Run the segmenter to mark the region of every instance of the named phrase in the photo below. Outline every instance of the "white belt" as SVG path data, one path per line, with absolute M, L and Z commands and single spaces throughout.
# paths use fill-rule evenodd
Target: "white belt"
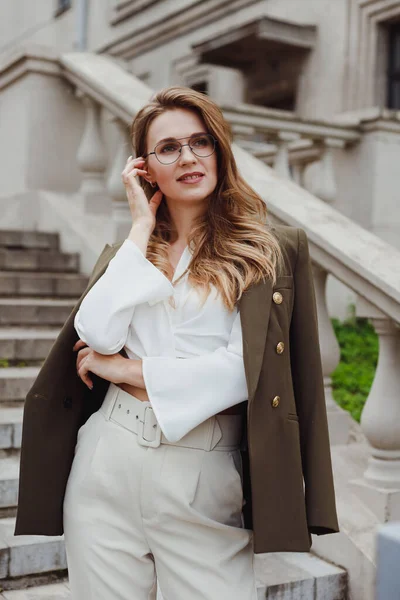
M 242 415 L 238 414 L 228 415 L 217 415 L 208 419 L 193 429 L 181 439 L 175 442 L 169 442 L 162 432 L 156 418 L 150 402 L 143 402 L 110 382 L 110 385 L 100 410 L 108 420 L 116 423 L 135 434 L 140 445 L 157 448 L 161 444 L 185 447 L 209 451 L 214 450 L 232 450 L 240 447 L 242 432 Z

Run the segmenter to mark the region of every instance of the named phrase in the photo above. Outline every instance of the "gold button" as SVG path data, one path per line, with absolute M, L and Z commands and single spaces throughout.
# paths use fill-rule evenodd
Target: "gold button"
M 279 396 L 275 396 L 272 401 L 272 405 L 274 408 L 278 406 L 280 401 L 280 397 Z
M 273 299 L 274 303 L 279 304 L 281 304 L 283 300 L 283 297 L 281 293 L 279 292 L 274 292 L 273 297 Z
M 279 342 L 276 347 L 276 351 L 278 354 L 282 354 L 284 351 L 284 342 Z

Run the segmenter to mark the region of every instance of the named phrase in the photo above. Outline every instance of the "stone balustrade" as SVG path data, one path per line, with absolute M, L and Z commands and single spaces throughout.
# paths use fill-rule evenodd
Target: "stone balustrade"
M 335 195 L 335 179 L 333 169 L 332 150 L 337 147 L 344 148 L 358 142 L 361 134 L 356 127 L 303 121 L 288 113 L 243 105 L 236 107 L 223 107 L 226 118 L 230 121 L 238 144 L 234 144 L 234 152 L 241 171 L 249 183 L 267 202 L 270 213 L 276 222 L 304 228 L 307 232 L 315 271 L 315 285 L 327 406 L 332 444 L 348 443 L 351 419 L 333 400 L 331 378 L 340 358 L 339 348 L 328 313 L 326 301 L 326 284 L 328 273 L 334 276 L 359 295 L 358 314 L 369 317 L 374 325 L 380 340 L 379 360 L 375 379 L 362 415 L 361 427 L 371 449 L 368 467 L 361 481 L 354 481 L 354 489 L 363 496 L 382 521 L 400 519 L 400 333 L 400 253 L 374 235 L 363 229 L 327 204 Z M 103 170 L 99 110 L 104 109 L 111 113 L 119 133 L 120 143 L 109 172 L 107 190 L 112 199 L 116 238 L 122 238 L 131 223 L 120 175 L 127 157 L 131 152 L 127 129 L 132 117 L 151 94 L 151 90 L 106 58 L 92 55 L 71 54 L 61 58 L 65 76 L 77 87 L 86 107 L 86 125 L 77 159 L 83 174 L 83 191 L 90 185 L 102 186 L 100 174 Z M 323 202 L 300 187 L 303 167 L 316 159 L 322 161 L 318 196 Z M 274 163 L 275 171 L 262 163 Z M 112 79 L 114 86 L 106 85 Z
M 353 125 L 340 125 L 324 122 L 305 120 L 288 111 L 283 111 L 244 104 L 233 106 L 222 106 L 225 117 L 231 125 L 235 141 L 243 148 L 273 168 L 282 176 L 292 180 L 304 187 L 304 173 L 307 166 L 318 161 L 319 168 L 307 190 L 326 202 L 331 203 L 336 199 L 337 189 L 333 158 L 335 148 L 348 148 L 360 141 L 361 135 L 360 127 Z

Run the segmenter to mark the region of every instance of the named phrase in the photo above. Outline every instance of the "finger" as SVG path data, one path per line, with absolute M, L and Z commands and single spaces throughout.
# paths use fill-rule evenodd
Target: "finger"
M 88 374 L 88 370 L 84 363 L 87 361 L 84 361 L 84 362 L 78 371 L 78 375 L 85 384 L 89 389 L 93 389 L 93 383 L 91 379 Z
M 142 157 L 133 158 L 132 156 L 129 156 L 126 162 L 127 167 L 129 165 L 140 163 L 146 162 L 144 161 L 146 160 Z
M 135 168 L 131 171 L 128 171 L 128 175 L 134 175 L 135 177 L 138 175 L 148 175 L 148 173 L 146 170 L 137 168 Z
M 150 200 L 149 203 L 149 207 L 154 215 L 155 215 L 163 197 L 163 193 L 161 190 L 157 190 Z
M 93 389 L 93 383 L 89 376 L 86 374 L 84 374 L 81 378 L 84 384 L 91 390 Z
M 136 178 L 139 175 L 143 176 L 148 175 L 147 171 L 135 168 L 131 171 L 123 171 L 122 176 L 122 177 L 124 184 L 126 184 L 131 183 L 133 187 L 142 189 L 138 182 Z
M 147 171 L 140 169 L 137 167 L 129 166 L 131 167 L 126 167 L 122 172 L 122 176 L 128 177 L 129 175 L 133 175 L 135 176 L 140 173 L 140 174 L 145 173 L 143 174 L 147 174 Z
M 91 350 L 90 348 L 84 348 L 79 351 L 77 355 L 76 364 L 77 371 L 78 371 L 83 360 L 86 359 L 89 354 L 90 354 Z
M 78 340 L 73 347 L 73 351 L 76 351 L 88 345 L 80 339 L 78 339 Z
M 85 346 L 87 347 L 82 348 L 78 351 L 77 358 L 77 360 L 81 360 L 86 357 L 91 353 L 93 352 L 90 347 Z

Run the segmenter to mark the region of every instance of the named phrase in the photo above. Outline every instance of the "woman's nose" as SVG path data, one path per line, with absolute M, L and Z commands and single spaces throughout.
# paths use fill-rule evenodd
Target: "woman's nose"
M 180 156 L 180 162 L 186 164 L 184 163 L 191 162 L 197 162 L 197 158 L 190 148 L 190 146 L 185 144 L 184 146 L 183 144 L 181 149 Z

